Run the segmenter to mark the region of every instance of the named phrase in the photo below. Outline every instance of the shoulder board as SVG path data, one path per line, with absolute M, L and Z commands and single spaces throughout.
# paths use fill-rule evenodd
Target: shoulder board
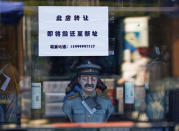
M 67 97 L 66 99 L 69 100 L 73 99 L 79 96 L 79 93 L 76 93 L 72 95 Z
M 109 96 L 108 96 L 104 93 L 98 93 L 98 96 L 105 99 L 110 99 Z

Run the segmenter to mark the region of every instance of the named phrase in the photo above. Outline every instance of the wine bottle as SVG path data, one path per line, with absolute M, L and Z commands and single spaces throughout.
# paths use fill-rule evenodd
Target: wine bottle
M 41 84 L 40 77 L 39 69 L 37 64 L 35 64 L 33 69 L 31 70 L 33 70 L 31 87 L 33 88 L 31 88 L 32 90 L 32 97 L 31 101 L 32 105 L 31 108 L 32 106 L 31 111 L 31 119 L 41 119 L 42 115 L 42 88 Z
M 129 79 L 125 82 L 124 87 L 125 88 L 124 91 L 124 103 L 125 101 L 124 107 L 124 111 L 127 118 L 128 119 L 132 119 L 132 113 L 134 106 L 134 80 L 135 79 L 131 78 Z

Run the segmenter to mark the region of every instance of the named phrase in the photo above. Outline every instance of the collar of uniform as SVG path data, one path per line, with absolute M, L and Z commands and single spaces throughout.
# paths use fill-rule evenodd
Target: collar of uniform
M 81 96 L 83 100 L 90 96 L 91 97 L 97 96 L 95 95 L 97 94 L 95 90 L 92 94 L 93 95 L 88 95 L 82 90 L 80 93 Z

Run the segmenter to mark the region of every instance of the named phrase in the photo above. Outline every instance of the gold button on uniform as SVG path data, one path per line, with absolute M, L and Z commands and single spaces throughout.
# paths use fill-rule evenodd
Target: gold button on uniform
M 88 118 L 92 117 L 90 116 L 92 115 L 88 114 Z

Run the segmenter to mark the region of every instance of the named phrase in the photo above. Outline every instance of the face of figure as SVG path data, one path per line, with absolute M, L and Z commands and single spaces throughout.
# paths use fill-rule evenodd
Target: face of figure
M 88 93 L 93 93 L 94 89 L 95 90 L 97 83 L 98 77 L 95 75 L 80 75 L 78 78 L 79 83 L 81 86 L 83 90 L 84 91 Z

